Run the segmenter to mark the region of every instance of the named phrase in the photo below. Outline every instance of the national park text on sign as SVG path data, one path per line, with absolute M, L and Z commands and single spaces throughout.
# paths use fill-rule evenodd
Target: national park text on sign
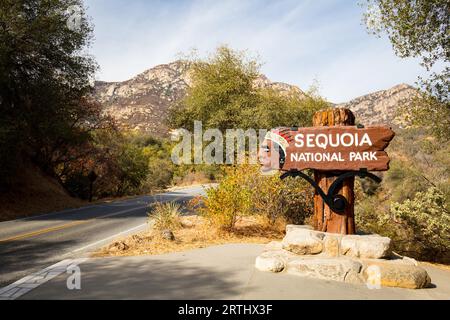
M 388 126 L 375 126 L 363 128 L 359 128 L 355 126 L 334 126 L 332 127 L 317 127 L 299 128 L 295 130 L 288 128 L 277 128 L 268 133 L 266 139 L 270 140 L 280 146 L 284 153 L 284 160 L 281 169 L 286 171 L 293 169 L 301 170 L 305 169 L 328 170 L 358 170 L 363 168 L 372 171 L 381 171 L 388 170 L 389 166 L 389 158 L 387 154 L 384 150 L 393 138 L 395 134 Z

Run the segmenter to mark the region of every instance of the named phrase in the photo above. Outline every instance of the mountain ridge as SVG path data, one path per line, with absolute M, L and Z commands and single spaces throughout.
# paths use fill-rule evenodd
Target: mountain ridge
M 103 112 L 115 119 L 120 128 L 124 128 L 142 131 L 158 136 L 164 136 L 168 133 L 169 129 L 165 123 L 170 105 L 184 97 L 186 90 L 192 83 L 189 73 L 189 64 L 180 60 L 166 64 L 162 64 L 146 70 L 136 76 L 124 81 L 114 82 L 96 81 L 95 86 L 95 97 L 104 107 Z M 366 125 L 379 124 L 387 124 L 395 126 L 401 125 L 402 121 L 397 114 L 398 107 L 417 95 L 417 90 L 407 84 L 402 83 L 391 88 L 370 93 L 353 99 L 347 102 L 338 104 L 330 103 L 331 106 L 348 108 L 354 112 L 358 122 Z M 253 82 L 256 88 L 270 87 L 284 94 L 293 94 L 305 97 L 305 93 L 297 86 L 281 82 L 273 82 L 262 74 Z

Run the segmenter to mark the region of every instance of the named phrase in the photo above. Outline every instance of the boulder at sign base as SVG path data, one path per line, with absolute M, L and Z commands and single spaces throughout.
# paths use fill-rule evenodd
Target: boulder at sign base
M 349 259 L 339 258 L 312 258 L 306 257 L 289 261 L 287 269 L 288 273 L 315 278 L 329 280 L 340 281 L 344 282 L 347 275 L 350 273 L 357 275 L 360 271 L 362 267 L 361 263 Z
M 275 273 L 283 271 L 285 267 L 285 263 L 281 257 L 276 254 L 272 254 L 269 252 L 265 252 L 256 258 L 255 265 L 255 266 L 258 270 L 263 271 L 273 272 Z
M 363 261 L 363 276 L 367 279 L 368 275 L 367 271 L 369 267 L 377 266 L 379 268 L 381 280 L 381 286 L 406 288 L 411 289 L 417 289 L 429 287 L 431 280 L 425 269 L 408 263 L 394 262 L 387 260 L 385 261 Z
M 293 253 L 300 255 L 305 255 L 318 254 L 322 252 L 323 248 L 323 244 L 321 238 L 323 239 L 323 233 L 313 231 L 306 229 L 293 229 L 287 233 L 282 242 L 283 249 L 287 250 Z
M 383 237 L 375 235 L 362 235 L 347 235 L 342 237 L 341 244 L 341 254 L 346 255 L 351 257 L 370 258 L 374 259 L 386 257 L 390 254 L 390 250 L 391 238 Z

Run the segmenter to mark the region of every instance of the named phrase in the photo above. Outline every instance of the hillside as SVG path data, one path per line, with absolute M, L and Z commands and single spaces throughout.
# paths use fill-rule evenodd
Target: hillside
M 169 106 L 175 101 L 183 97 L 191 82 L 189 75 L 189 66 L 181 61 L 156 66 L 126 81 L 120 82 L 96 82 L 96 97 L 105 107 L 104 112 L 114 118 L 120 127 L 139 130 L 159 136 L 165 135 L 168 130 L 164 122 L 167 116 Z M 400 84 L 389 89 L 375 92 L 354 99 L 346 103 L 332 104 L 338 107 L 348 107 L 354 112 L 359 122 L 367 125 L 381 123 L 385 123 L 396 126 L 402 123 L 396 114 L 398 107 L 416 95 L 417 91 L 413 87 L 406 84 Z M 261 74 L 255 82 L 255 87 L 270 87 L 283 93 L 292 93 L 305 96 L 304 92 L 296 86 L 279 82 L 273 82 Z
M 175 101 L 183 97 L 187 89 L 191 82 L 189 75 L 189 68 L 187 64 L 181 61 L 174 61 L 176 62 L 156 66 L 128 80 L 121 82 L 96 82 L 96 97 L 104 106 L 104 112 L 114 118 L 120 127 L 139 130 L 161 136 L 167 133 L 168 129 L 163 122 L 167 116 L 169 106 Z M 254 84 L 256 88 L 269 87 L 286 94 L 297 94 L 301 96 L 305 95 L 298 87 L 284 83 L 270 81 L 266 76 L 260 75 L 256 80 Z
M 335 106 L 348 108 L 353 111 L 358 122 L 368 125 L 377 124 L 388 124 L 396 126 L 402 124 L 402 120 L 397 113 L 398 108 L 406 103 L 418 94 L 416 89 L 409 85 L 405 84 L 400 84 L 386 90 L 382 90 L 359 97 L 356 98 L 346 103 L 338 104 Z
M 5 192 L 0 193 L 1 210 L 0 215 L 0 221 L 4 221 L 33 215 L 40 213 L 45 213 L 73 207 L 78 207 L 86 203 L 85 201 L 72 197 L 68 193 L 56 180 L 44 173 L 30 161 L 23 162 L 21 170 L 15 178 L 15 182 L 11 188 Z

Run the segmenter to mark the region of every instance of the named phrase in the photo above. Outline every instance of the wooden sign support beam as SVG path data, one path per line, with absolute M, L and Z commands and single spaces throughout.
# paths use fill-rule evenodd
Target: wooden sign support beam
M 389 158 L 385 150 L 395 135 L 391 128 L 384 126 L 355 126 L 355 117 L 349 109 L 336 108 L 318 112 L 313 117 L 313 127 L 280 127 L 270 130 L 266 135 L 260 150 L 260 160 L 263 171 L 280 170 L 284 172 L 281 178 L 294 177 L 300 177 L 306 180 L 315 188 L 313 224 L 316 230 L 327 232 L 343 234 L 352 234 L 356 233 L 354 215 L 354 186 L 355 176 L 372 179 L 378 182 L 380 179 L 368 171 L 385 171 L 389 169 Z M 314 170 L 314 180 L 303 172 L 306 168 Z
M 354 182 L 355 178 L 351 177 L 344 180 L 341 187 L 337 189 L 337 193 L 345 197 L 348 204 L 344 212 L 339 214 L 330 209 L 328 205 L 324 203 L 322 197 L 316 192 L 314 196 L 314 209 L 313 224 L 315 229 L 327 232 L 343 234 L 354 234 L 356 231 L 354 217 Z M 355 125 L 355 118 L 353 114 L 349 109 L 338 108 L 317 112 L 313 118 L 313 127 L 342 125 L 350 126 Z M 326 194 L 336 177 L 343 172 L 335 172 L 314 170 L 314 177 L 315 181 L 322 189 Z

